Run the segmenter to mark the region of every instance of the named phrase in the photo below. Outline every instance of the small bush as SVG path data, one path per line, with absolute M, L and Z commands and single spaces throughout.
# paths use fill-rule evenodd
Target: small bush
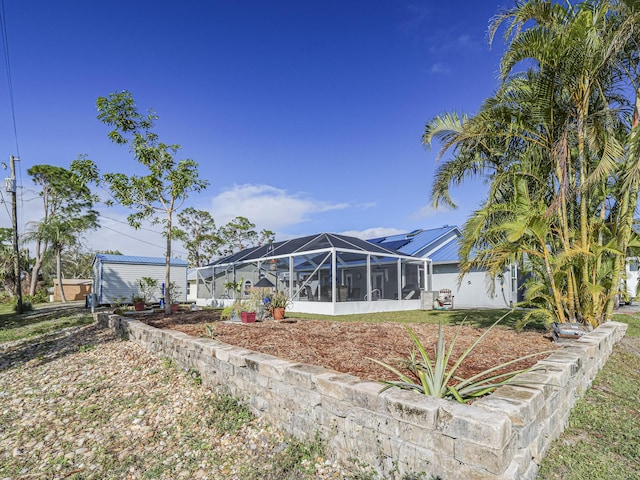
M 39 289 L 35 295 L 24 295 L 22 300 L 29 301 L 31 304 L 46 303 L 49 301 L 49 295 L 46 289 Z
M 23 298 L 22 307 L 22 313 L 27 312 L 33 311 L 34 309 L 32 303 L 28 300 L 24 300 Z M 13 310 L 14 312 L 18 313 L 18 308 L 17 297 L 13 297 L 15 298 L 12 300 Z
M 243 426 L 249 423 L 254 418 L 248 407 L 227 393 L 220 393 L 216 395 L 212 404 L 212 414 L 207 421 L 207 425 L 214 428 L 223 434 L 225 433 L 234 434 Z
M 409 327 L 404 326 L 413 341 L 414 349 L 407 363 L 407 368 L 412 376 L 406 375 L 392 366 L 375 359 L 369 359 L 394 373 L 400 381 L 380 381 L 385 385 L 381 392 L 393 387 L 402 389 L 413 390 L 428 396 L 453 399 L 461 403 L 466 403 L 476 398 L 489 394 L 501 385 L 522 385 L 513 378 L 520 373 L 536 370 L 536 367 L 514 370 L 503 373 L 495 373 L 523 360 L 553 352 L 551 350 L 522 356 L 510 361 L 497 365 L 467 379 L 458 378 L 456 371 L 483 338 L 509 313 L 499 319 L 478 338 L 449 367 L 449 361 L 459 334 L 464 322 L 460 324 L 448 350 L 446 347 L 441 323 L 439 327 L 438 339 L 431 356 L 416 334 Z

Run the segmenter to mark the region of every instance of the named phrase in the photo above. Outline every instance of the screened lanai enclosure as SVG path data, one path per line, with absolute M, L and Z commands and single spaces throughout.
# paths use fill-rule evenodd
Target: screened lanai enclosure
M 408 256 L 357 238 L 337 234 L 323 233 L 247 249 L 216 261 L 209 265 L 198 269 L 196 277 L 197 304 L 204 305 L 226 306 L 234 302 L 238 297 L 245 298 L 256 288 L 285 292 L 292 301 L 287 311 L 334 315 L 383 311 L 412 310 L 421 308 L 422 291 L 431 291 L 431 264 L 429 259 Z M 232 282 L 240 285 L 240 292 L 228 287 Z

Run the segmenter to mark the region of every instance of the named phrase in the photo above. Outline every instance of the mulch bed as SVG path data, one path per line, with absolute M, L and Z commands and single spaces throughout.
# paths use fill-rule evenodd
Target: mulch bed
M 394 374 L 369 359 L 374 358 L 401 368 L 405 365 L 412 350 L 412 342 L 403 325 L 391 322 L 376 323 L 297 319 L 288 316 L 285 321 L 269 320 L 248 324 L 220 322 L 219 311 L 204 310 L 180 312 L 167 317 L 160 313 L 135 317 L 156 328 L 166 328 L 180 331 L 195 337 L 208 336 L 205 324 L 213 327 L 214 338 L 222 342 L 296 362 L 320 366 L 340 372 L 354 375 L 364 380 L 378 381 L 382 379 L 396 380 Z M 522 356 L 558 348 L 552 341 L 550 335 L 532 331 L 516 332 L 511 328 L 498 326 L 491 331 L 475 348 L 456 372 L 457 377 L 467 378 L 494 366 Z M 438 325 L 412 323 L 410 327 L 418 336 L 431 356 L 438 337 Z M 474 340 L 482 334 L 483 330 L 463 325 L 455 345 L 450 364 L 454 362 Z M 548 353 L 509 366 L 510 370 L 529 367 Z M 443 326 L 447 349 L 459 327 L 455 326 Z

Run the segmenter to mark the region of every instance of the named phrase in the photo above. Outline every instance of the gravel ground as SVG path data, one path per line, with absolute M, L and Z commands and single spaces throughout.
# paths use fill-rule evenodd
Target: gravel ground
M 306 479 L 353 478 L 354 471 L 347 471 L 301 444 L 258 419 L 233 422 L 239 429 L 222 431 L 214 403 L 221 399 L 216 393 L 199 385 L 197 374 L 176 369 L 170 361 L 153 356 L 134 343 L 120 340 L 109 330 L 94 324 L 68 329 L 29 340 L 0 345 L 0 479 L 128 479 L 147 478 L 170 479 Z M 361 470 L 357 478 L 368 478 Z

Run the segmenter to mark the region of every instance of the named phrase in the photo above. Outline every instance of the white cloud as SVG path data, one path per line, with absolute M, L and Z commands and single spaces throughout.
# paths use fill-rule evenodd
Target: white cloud
M 439 62 L 433 64 L 432 65 L 429 71 L 434 74 L 442 74 L 449 73 L 451 70 L 449 66 L 443 63 Z
M 451 209 L 445 207 L 441 207 L 435 208 L 430 204 L 426 204 L 415 211 L 411 214 L 411 218 L 419 220 L 427 218 L 433 218 L 443 214 L 445 212 L 451 211 Z
M 241 184 L 230 187 L 212 199 L 210 207 L 217 225 L 221 226 L 238 216 L 244 216 L 254 223 L 258 229 L 266 228 L 276 232 L 310 220 L 311 215 L 329 211 L 345 209 L 350 205 L 346 203 L 334 203 L 314 199 L 302 194 L 289 193 L 285 190 L 268 185 Z
M 405 230 L 401 230 L 396 228 L 386 227 L 373 227 L 363 230 L 349 230 L 340 233 L 343 235 L 350 236 L 366 240 L 374 238 L 390 236 L 408 232 Z
M 480 51 L 482 48 L 481 44 L 474 39 L 468 34 L 462 34 L 456 38 L 455 43 L 458 50 L 464 50 L 474 52 Z
M 326 212 L 344 210 L 348 208 L 366 209 L 376 206 L 374 202 L 362 203 L 355 205 L 342 202 L 337 203 L 315 199 L 304 193 L 293 193 L 270 185 L 258 184 L 232 185 L 210 200 L 207 206 L 202 205 L 196 208 L 208 209 L 214 217 L 217 226 L 221 226 L 237 216 L 244 216 L 257 225 L 257 229 L 267 228 L 275 232 L 278 241 L 292 236 L 284 233 L 289 227 L 313 221 L 315 216 Z M 163 257 L 166 247 L 161 225 L 144 224 L 141 229 L 136 230 L 128 225 L 127 216 L 130 212 L 123 208 L 98 205 L 101 228 L 85 233 L 83 243 L 92 251 L 117 250 L 126 255 L 133 255 Z M 41 201 L 36 192 L 29 201 L 24 201 L 19 207 L 21 225 L 40 219 L 42 213 Z M 380 228 L 372 228 L 360 232 L 354 231 L 345 234 L 363 238 L 371 238 L 402 232 L 396 229 Z M 180 242 L 175 242 L 172 248 L 172 256 L 186 259 L 187 254 Z M 0 214 L 0 222 L 10 227 L 10 217 L 7 213 L 6 223 Z M 27 228 L 23 227 L 21 235 Z

